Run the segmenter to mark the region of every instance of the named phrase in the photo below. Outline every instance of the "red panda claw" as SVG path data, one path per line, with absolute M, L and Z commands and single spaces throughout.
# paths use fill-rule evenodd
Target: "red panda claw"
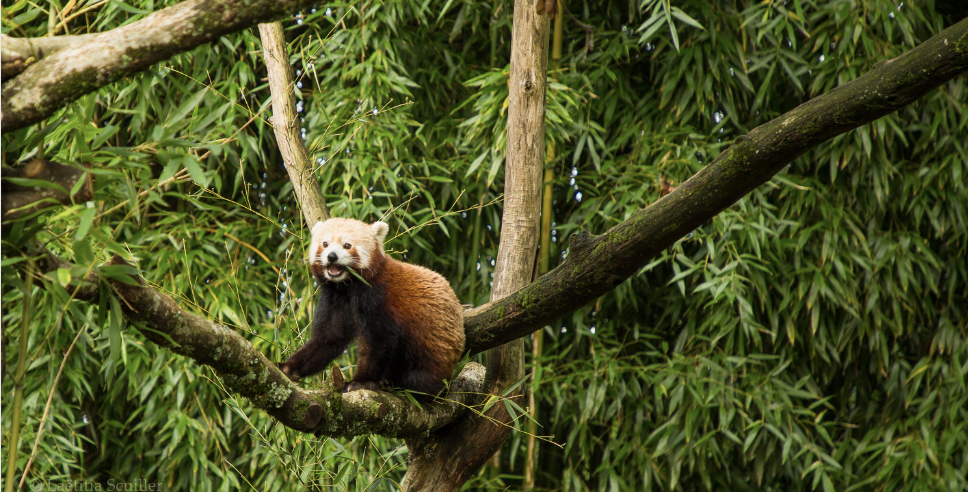
M 291 367 L 284 362 L 275 363 L 280 370 L 284 374 L 292 381 L 297 381 L 301 378 Z

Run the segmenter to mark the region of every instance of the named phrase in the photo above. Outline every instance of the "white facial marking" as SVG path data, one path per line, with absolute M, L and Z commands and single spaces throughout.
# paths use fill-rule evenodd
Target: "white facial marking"
M 318 221 L 312 228 L 311 233 L 313 237 L 317 236 L 322 231 L 324 223 L 322 221 Z
M 366 229 L 366 224 L 357 221 L 334 218 L 324 222 L 317 222 L 312 229 L 312 239 L 310 249 L 310 261 L 317 273 L 321 270 L 323 275 L 327 280 L 339 282 L 348 279 L 351 274 L 345 270 L 351 268 L 360 273 L 369 268 L 375 251 L 383 252 L 383 242 L 390 227 L 384 222 L 376 222 Z M 340 270 L 337 266 L 344 270 L 335 276 L 331 272 Z M 332 262 L 330 259 L 331 253 L 336 258 Z

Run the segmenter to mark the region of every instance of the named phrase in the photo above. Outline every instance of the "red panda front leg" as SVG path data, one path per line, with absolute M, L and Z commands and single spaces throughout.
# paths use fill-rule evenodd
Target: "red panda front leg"
M 348 383 L 344 388 L 343 393 L 364 389 L 373 390 L 375 391 L 380 389 L 380 383 L 382 379 L 382 372 L 380 369 L 380 361 L 373 357 L 369 348 L 361 337 L 358 344 L 359 358 L 355 370 L 353 380 Z
M 388 323 L 384 321 L 378 329 L 376 336 L 371 332 L 365 332 L 358 340 L 359 357 L 353 379 L 344 389 L 344 393 L 363 389 L 378 390 L 381 383 L 385 381 L 392 361 L 399 337 L 399 330 L 392 322 Z
M 352 333 L 347 330 L 341 330 L 330 327 L 314 326 L 319 323 L 314 322 L 313 334 L 310 340 L 283 363 L 278 366 L 290 379 L 295 380 L 318 373 L 324 370 L 328 364 L 343 352 L 352 340 Z

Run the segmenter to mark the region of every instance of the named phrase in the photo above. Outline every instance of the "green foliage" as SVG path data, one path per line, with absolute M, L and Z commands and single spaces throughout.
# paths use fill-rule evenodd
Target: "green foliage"
M 968 296 L 965 79 L 954 80 L 910 107 L 823 144 L 670 249 L 612 292 L 546 330 L 537 420 L 553 442 L 540 445 L 537 488 L 551 490 L 968 490 L 968 436 Z M 119 318 L 119 304 L 72 302 L 64 286 L 117 253 L 135 260 L 146 279 L 181 305 L 241 332 L 272 360 L 282 360 L 308 338 L 314 285 L 302 258 L 309 239 L 268 123 L 269 94 L 258 35 L 252 30 L 227 36 L 76 101 L 42 125 L 3 135 L 4 165 L 37 157 L 92 166 L 95 200 L 57 208 L 15 224 L 3 237 L 4 467 L 8 456 L 13 369 L 19 357 L 27 359 L 18 465 L 22 470 L 52 390 L 55 397 L 30 476 L 58 482 L 149 479 L 173 490 L 290 490 L 295 485 L 342 490 L 394 490 L 405 469 L 406 450 L 399 441 L 371 437 L 342 442 L 290 432 L 224 389 L 212 371 L 150 343 Z M 565 20 L 565 57 L 550 69 L 546 139 L 556 149 L 551 264 L 562 258 L 568 235 L 582 228 L 599 234 L 658 198 L 660 176 L 680 184 L 745 132 L 915 46 L 965 14 L 948 2 L 831 1 L 721 2 L 643 0 L 639 2 L 570 2 Z M 397 257 L 433 268 L 448 277 L 463 303 L 486 303 L 499 239 L 512 4 L 506 0 L 429 3 L 396 0 L 384 3 L 322 4 L 285 22 L 298 79 L 305 136 L 333 215 L 390 222 L 390 248 Z M 19 36 L 105 31 L 176 2 L 78 2 L 64 27 L 58 19 L 68 2 L 15 2 L 3 11 L 3 32 Z M 17 354 L 22 308 L 22 245 L 38 241 L 81 266 L 54 274 L 33 289 L 27 353 Z M 501 454 L 503 476 L 480 475 L 468 489 L 519 489 L 527 436 L 516 432 Z M 55 389 L 52 382 L 78 330 L 80 335 Z M 338 362 L 345 367 L 356 361 L 352 351 Z

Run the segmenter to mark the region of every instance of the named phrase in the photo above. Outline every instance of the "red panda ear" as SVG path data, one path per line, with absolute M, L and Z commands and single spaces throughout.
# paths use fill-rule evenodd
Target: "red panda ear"
M 387 223 L 380 221 L 376 221 L 371 226 L 374 233 L 378 242 L 382 245 L 384 242 L 389 230 L 389 227 Z
M 312 228 L 311 232 L 312 236 L 316 236 L 317 235 L 322 231 L 323 227 L 323 223 L 322 221 L 318 221 Z

